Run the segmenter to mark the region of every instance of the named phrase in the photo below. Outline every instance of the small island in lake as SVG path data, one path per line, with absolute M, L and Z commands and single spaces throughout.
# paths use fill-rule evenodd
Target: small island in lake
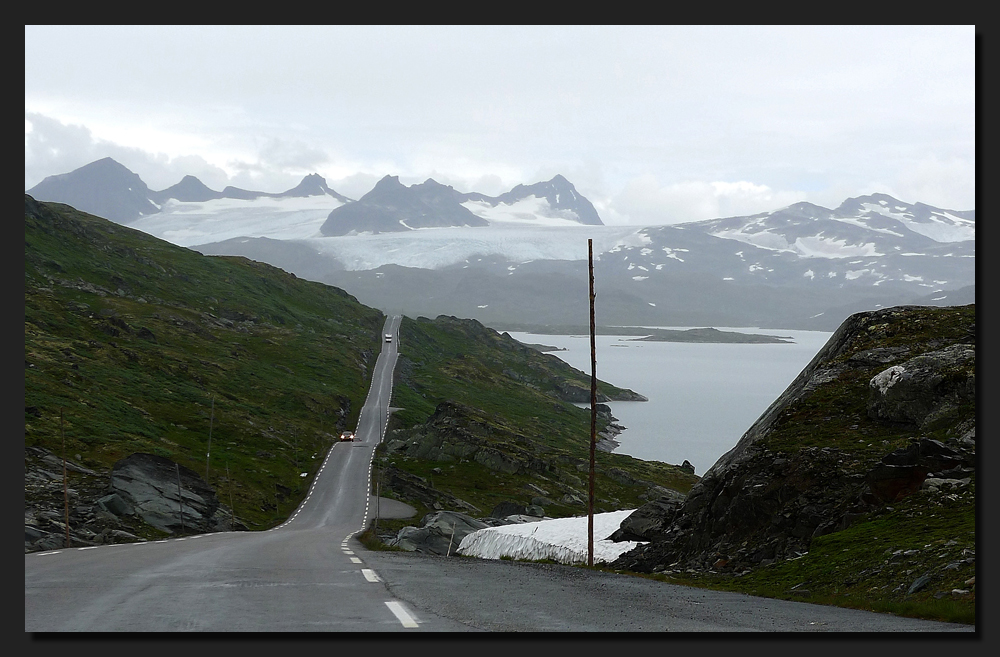
M 770 344 L 781 343 L 794 343 L 794 338 L 787 336 L 780 336 L 761 334 L 752 334 L 733 331 L 724 331 L 713 328 L 669 329 L 644 327 L 612 327 L 602 326 L 595 329 L 597 335 L 637 336 L 627 341 L 644 341 L 710 343 Z M 502 330 L 544 335 L 590 335 L 590 328 L 577 326 L 533 326 L 522 325 L 518 326 L 507 326 Z M 530 345 L 541 351 L 554 351 L 559 349 L 542 345 Z
M 640 329 L 649 334 L 642 337 L 634 338 L 629 341 L 659 341 L 705 343 L 794 343 L 793 337 L 723 331 L 713 328 L 693 328 L 685 330 L 659 329 Z

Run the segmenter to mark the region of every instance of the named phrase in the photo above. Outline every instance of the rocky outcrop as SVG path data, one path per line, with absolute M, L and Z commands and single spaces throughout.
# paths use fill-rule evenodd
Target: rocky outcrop
M 400 530 L 395 538 L 389 541 L 388 545 L 409 551 L 446 556 L 457 553 L 457 548 L 466 535 L 490 525 L 461 513 L 446 511 L 439 511 L 423 517 L 419 527 L 405 527 Z
M 197 473 L 167 458 L 147 453 L 135 453 L 115 463 L 111 473 L 110 494 L 97 502 L 110 512 L 114 509 L 121 511 L 115 515 L 137 515 L 150 525 L 169 533 L 198 533 L 212 531 L 228 530 L 231 524 L 228 517 L 218 513 L 220 506 L 214 490 Z
M 78 547 L 135 542 L 164 534 L 156 532 L 176 533 L 180 526 L 176 493 L 177 483 L 175 463 L 157 456 L 161 475 L 172 476 L 173 496 L 170 495 L 170 482 L 150 475 L 147 468 L 137 463 L 152 455 L 135 455 L 119 462 L 114 471 L 92 469 L 80 464 L 78 455 L 65 460 L 66 480 L 64 484 L 63 459 L 41 447 L 29 446 L 25 448 L 25 553 L 68 547 Z M 186 533 L 227 530 L 233 526 L 229 509 L 220 506 L 211 491 L 196 474 L 180 466 L 185 514 L 184 529 Z M 172 510 L 177 519 L 176 527 L 171 528 L 169 519 L 157 518 L 149 511 L 156 508 L 166 515 Z M 157 485 L 165 490 L 162 494 L 155 492 Z M 236 529 L 247 529 L 237 522 Z
M 427 507 L 439 510 L 444 510 L 446 506 L 456 509 L 462 509 L 472 512 L 480 512 L 477 507 L 448 493 L 435 488 L 427 479 L 390 466 L 379 472 L 380 485 L 385 489 L 393 491 L 399 498 L 422 504 Z
M 867 407 L 869 416 L 881 421 L 911 424 L 921 427 L 926 426 L 949 411 L 975 398 L 975 378 L 974 371 L 976 352 L 974 344 L 956 344 L 911 358 L 903 363 L 889 367 L 870 380 L 870 394 Z
M 550 461 L 539 457 L 526 438 L 489 421 L 481 412 L 461 404 L 447 401 L 439 404 L 426 423 L 408 432 L 395 431 L 386 439 L 386 449 L 389 454 L 404 454 L 409 457 L 442 462 L 475 461 L 494 471 L 512 473 L 548 473 L 555 467 Z
M 805 369 L 726 454 L 698 481 L 684 500 L 658 500 L 644 505 L 623 522 L 615 540 L 651 540 L 618 558 L 611 567 L 641 572 L 691 568 L 735 572 L 806 553 L 813 538 L 843 529 L 890 504 L 947 479 L 951 487 L 965 485 L 975 474 L 975 307 L 953 308 L 899 307 L 853 315 L 840 327 Z M 879 453 L 877 444 L 905 445 Z

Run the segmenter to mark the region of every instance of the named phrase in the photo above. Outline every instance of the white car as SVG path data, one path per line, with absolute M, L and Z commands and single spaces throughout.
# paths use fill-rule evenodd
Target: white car
M 351 432 L 343 432 L 340 437 L 340 442 L 353 442 L 355 439 L 355 434 Z
M 392 341 L 392 334 L 385 334 L 384 336 L 386 344 L 387 343 L 391 343 Z

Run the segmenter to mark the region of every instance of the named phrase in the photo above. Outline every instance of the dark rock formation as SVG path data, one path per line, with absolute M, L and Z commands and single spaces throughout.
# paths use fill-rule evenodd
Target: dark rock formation
M 490 514 L 490 517 L 497 518 L 503 518 L 512 515 L 526 515 L 527 511 L 526 506 L 517 503 L 512 501 L 505 501 L 496 505 Z
M 871 380 L 868 413 L 874 419 L 892 422 L 907 423 L 922 427 L 960 405 L 975 397 L 975 375 L 968 372 L 974 371 L 976 351 L 975 345 L 957 344 L 914 357 L 899 365 L 895 365 L 882 371 Z
M 25 450 L 25 553 L 68 547 L 79 547 L 139 541 L 180 530 L 177 500 L 177 470 L 171 461 L 153 456 L 160 466 L 151 468 L 161 474 L 155 478 L 149 471 L 147 455 L 135 455 L 119 462 L 115 478 L 121 489 L 112 486 L 112 470 L 96 471 L 77 462 L 78 456 L 68 459 L 65 464 L 68 479 L 64 493 L 63 459 L 40 447 L 28 446 Z M 231 514 L 228 509 L 219 506 L 210 489 L 191 471 L 181 467 L 182 490 L 185 503 L 185 531 L 189 533 L 227 530 L 232 527 Z M 151 503 L 158 498 L 158 507 L 165 508 L 167 522 L 148 513 Z M 169 516 L 172 511 L 177 527 L 170 527 Z M 163 494 L 156 494 L 154 484 L 163 488 Z M 69 522 L 66 528 L 67 497 Z M 134 490 L 138 499 L 124 489 Z M 238 523 L 236 529 L 247 529 Z M 173 498 L 169 497 L 172 482 Z
M 147 523 L 169 533 L 195 533 L 228 529 L 229 521 L 218 514 L 219 502 L 214 490 L 197 473 L 164 457 L 143 453 L 135 453 L 115 463 L 111 475 L 111 491 Z
M 441 462 L 475 461 L 494 471 L 513 473 L 549 473 L 555 471 L 555 465 L 550 461 L 540 457 L 527 439 L 488 421 L 481 412 L 456 402 L 441 402 L 425 424 L 415 428 L 405 435 L 395 432 L 388 436 L 386 448 L 389 453 L 400 453 L 410 457 Z

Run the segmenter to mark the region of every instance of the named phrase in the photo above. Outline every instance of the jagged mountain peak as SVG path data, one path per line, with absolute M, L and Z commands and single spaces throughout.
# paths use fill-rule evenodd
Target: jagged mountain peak
M 26 192 L 38 200 L 65 203 L 92 214 L 98 215 L 119 223 L 128 223 L 143 215 L 156 213 L 159 209 L 150 201 L 150 190 L 138 175 L 110 157 L 105 157 L 67 173 L 48 177 Z
M 603 225 L 598 213 L 590 201 L 578 193 L 574 185 L 559 173 L 549 180 L 528 185 L 518 184 L 508 192 L 497 197 L 492 198 L 481 195 L 467 195 L 475 200 L 487 202 L 494 206 L 502 203 L 512 205 L 531 196 L 544 199 L 548 203 L 550 216 L 569 219 L 585 225 Z
M 312 173 L 305 176 L 297 186 L 279 195 L 285 197 L 300 197 L 329 195 L 345 203 L 351 201 L 329 187 L 324 177 L 316 173 Z
M 184 202 L 203 202 L 222 197 L 220 193 L 212 190 L 196 177 L 192 175 L 185 175 L 178 183 L 162 191 L 150 193 L 151 199 L 160 204 L 169 199 L 173 199 Z

